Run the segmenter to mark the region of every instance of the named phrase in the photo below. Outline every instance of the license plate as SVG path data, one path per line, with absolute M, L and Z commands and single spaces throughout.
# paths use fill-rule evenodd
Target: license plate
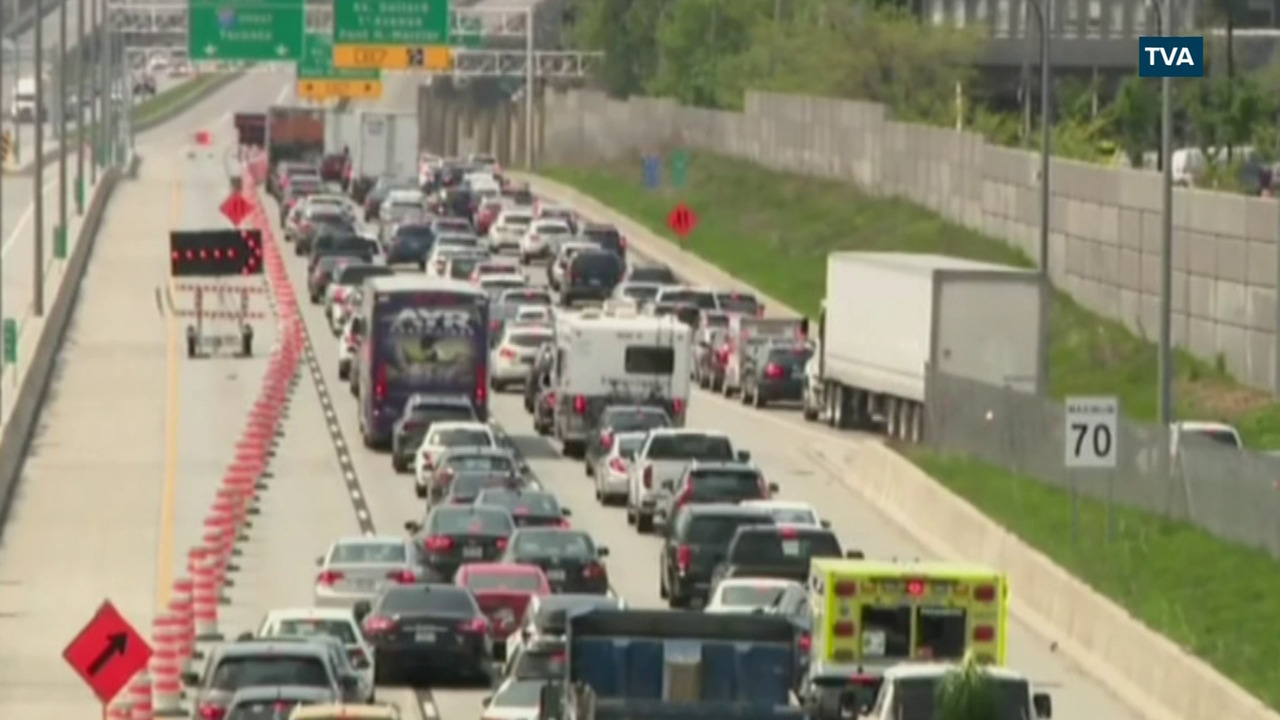
M 532 365 L 535 359 L 531 357 L 525 357 L 520 360 L 522 364 L 528 365 Z
M 804 369 L 802 366 L 793 368 L 792 373 L 792 379 L 800 379 L 804 377 Z
M 463 557 L 467 559 L 478 559 L 483 557 L 483 548 L 476 546 L 471 546 L 463 548 Z
M 357 579 L 354 583 L 355 588 L 359 590 L 366 590 L 364 591 L 373 590 L 376 586 L 376 581 L 369 579 Z
M 565 571 L 562 569 L 554 569 L 546 571 L 547 579 L 553 581 L 563 581 L 566 577 Z
M 433 630 L 417 630 L 414 636 L 417 643 L 434 643 L 436 640 L 436 632 Z

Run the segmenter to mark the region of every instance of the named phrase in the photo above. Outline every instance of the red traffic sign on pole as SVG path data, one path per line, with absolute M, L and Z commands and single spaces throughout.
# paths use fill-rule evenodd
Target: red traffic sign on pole
M 667 219 L 669 227 L 682 239 L 686 238 L 696 227 L 698 223 L 698 217 L 686 204 L 681 203 L 672 210 Z
M 63 652 L 64 659 L 82 678 L 103 704 L 109 703 L 138 672 L 147 666 L 152 655 L 152 649 L 146 641 L 118 611 L 110 601 L 104 601 L 95 614 Z
M 238 227 L 244 219 L 248 216 L 252 209 L 251 205 L 243 197 L 240 193 L 233 193 L 224 201 L 220 207 L 220 212 L 234 225 Z

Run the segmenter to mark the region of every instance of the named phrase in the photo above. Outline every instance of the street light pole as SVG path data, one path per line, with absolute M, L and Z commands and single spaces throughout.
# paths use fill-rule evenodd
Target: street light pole
M 1048 15 L 1039 0 L 1026 0 L 1035 13 L 1039 30 L 1041 135 L 1039 271 L 1046 288 L 1051 287 L 1050 264 L 1050 213 L 1051 193 L 1050 176 L 1051 154 L 1050 79 L 1050 43 Z M 1047 295 L 1041 305 L 1038 356 L 1038 364 L 1040 372 L 1039 385 L 1042 390 L 1047 389 L 1049 380 L 1050 332 L 1049 306 L 1051 298 Z
M 1172 313 L 1172 291 L 1173 181 L 1172 177 L 1171 84 L 1170 78 L 1164 76 L 1161 81 L 1161 125 L 1160 152 L 1162 176 L 1161 190 L 1162 202 L 1160 268 L 1160 315 L 1158 335 L 1158 413 L 1161 426 L 1168 429 L 1174 421 L 1173 376 L 1175 372 L 1171 333 Z M 1155 0 L 1150 3 L 1156 16 L 1158 33 L 1162 36 L 1170 35 L 1171 6 L 1172 0 Z
M 85 43 L 86 33 L 86 0 L 78 0 L 77 5 L 78 28 L 77 57 L 77 81 L 78 89 L 76 95 L 76 146 L 75 199 L 77 215 L 83 215 L 86 191 L 84 167 L 86 147 L 85 149 L 86 97 L 87 88 L 86 81 L 87 60 Z
M 35 54 L 34 59 L 35 105 L 33 115 L 34 154 L 33 215 L 33 295 L 32 306 L 34 316 L 41 317 L 44 313 L 44 192 L 44 143 L 43 138 L 46 103 L 43 55 L 44 51 L 43 35 L 44 13 L 44 0 L 37 0 L 34 33 Z
M 66 249 L 66 241 L 68 232 L 67 199 L 68 170 L 67 161 L 67 134 L 68 130 L 67 107 L 67 83 L 66 78 L 68 66 L 67 27 L 67 0 L 59 0 L 59 38 L 58 49 L 60 61 L 57 87 L 58 99 L 57 127 L 58 137 L 58 232 L 62 237 L 62 247 Z
M 525 27 L 525 58 L 526 66 L 524 96 L 525 115 L 523 132 L 525 138 L 524 159 L 526 171 L 533 172 L 534 152 L 533 148 L 534 136 L 534 87 L 536 82 L 535 65 L 534 5 L 530 5 L 526 12 Z
M 95 186 L 98 174 L 97 170 L 99 161 L 98 154 L 100 150 L 97 140 L 97 129 L 101 119 L 98 111 L 101 89 L 99 68 L 105 59 L 101 51 L 101 45 L 97 41 L 102 29 L 98 10 L 99 0 L 89 0 L 91 17 L 90 26 L 94 34 L 90 40 L 93 46 L 91 54 L 92 60 L 89 70 L 92 74 L 92 88 L 88 91 L 89 113 L 89 125 L 88 140 L 90 156 L 89 169 L 89 187 Z

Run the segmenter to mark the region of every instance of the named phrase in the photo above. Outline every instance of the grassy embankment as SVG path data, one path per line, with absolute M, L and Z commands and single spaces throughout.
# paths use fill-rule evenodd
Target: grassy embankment
M 911 448 L 905 454 L 939 481 L 1160 632 L 1201 657 L 1273 707 L 1280 708 L 1280 610 L 1280 566 L 1266 554 L 1225 543 L 1193 527 L 1135 511 L 1117 509 L 1117 538 L 1105 542 L 1106 512 L 1102 503 L 1081 499 L 1080 541 L 1071 542 L 1069 496 L 1058 489 L 985 463 Z M 686 201 L 699 214 L 700 224 L 684 245 L 690 250 L 814 318 L 825 285 L 825 255 L 835 249 L 932 252 L 1025 266 L 1029 260 L 1003 243 L 944 220 L 906 202 L 870 198 L 847 184 L 774 172 L 749 163 L 707 154 L 693 153 L 685 191 L 645 189 L 640 160 L 592 168 L 552 168 L 543 174 L 590 194 L 668 238 L 666 217 L 676 200 Z M 1117 395 L 1128 417 L 1151 422 L 1156 414 L 1156 352 L 1153 345 L 1057 294 L 1052 309 L 1051 387 L 1054 395 Z M 1178 357 L 1176 393 L 1181 417 L 1221 418 L 1237 425 L 1251 447 L 1280 447 L 1280 409 L 1267 394 L 1239 386 L 1218 367 L 1183 355 Z

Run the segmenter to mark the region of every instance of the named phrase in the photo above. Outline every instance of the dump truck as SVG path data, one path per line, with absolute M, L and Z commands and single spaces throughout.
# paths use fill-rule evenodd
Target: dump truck
M 267 112 L 266 141 L 269 167 L 273 168 L 281 161 L 319 162 L 325 152 L 325 118 L 323 109 L 306 107 L 272 106 Z
M 798 633 L 787 618 L 765 615 L 715 616 L 679 611 L 655 610 L 590 610 L 573 615 L 568 620 L 566 678 L 543 687 L 538 720 L 591 720 L 713 718 L 737 720 L 802 720 L 803 710 L 789 703 L 800 656 Z
M 819 317 L 815 352 L 806 365 L 802 413 L 808 421 L 824 421 L 833 428 L 883 427 L 889 437 L 918 442 L 923 432 L 927 381 L 931 372 L 1031 394 L 1040 393 L 1043 383 L 1041 330 L 1049 300 L 1048 285 L 1037 271 L 941 255 L 892 252 L 838 252 L 828 255 L 825 296 Z

